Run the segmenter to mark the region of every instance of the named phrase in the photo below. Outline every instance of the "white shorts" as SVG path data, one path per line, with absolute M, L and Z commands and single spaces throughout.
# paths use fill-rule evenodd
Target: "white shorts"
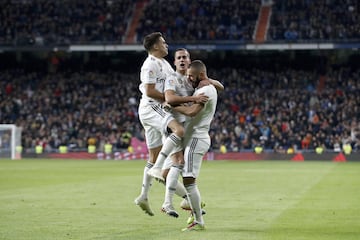
M 190 177 L 197 178 L 199 175 L 203 157 L 207 152 L 209 150 L 210 144 L 210 138 L 204 139 L 194 138 L 192 138 L 188 140 L 185 140 L 184 161 L 185 161 L 184 168 L 182 174 L 183 177 Z
M 145 135 L 147 147 L 151 149 L 158 147 L 162 145 L 162 137 L 167 130 L 167 126 L 170 121 L 174 119 L 171 114 L 163 110 L 160 104 L 154 104 L 152 105 L 148 104 L 146 105 L 140 105 L 138 110 L 139 116 L 140 121 L 145 131 Z

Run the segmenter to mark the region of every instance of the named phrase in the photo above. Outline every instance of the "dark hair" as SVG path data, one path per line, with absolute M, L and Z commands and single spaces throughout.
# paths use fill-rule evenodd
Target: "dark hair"
M 187 54 L 188 58 L 190 58 L 190 54 L 188 50 L 185 48 L 177 48 L 175 51 L 174 57 L 175 57 L 177 52 L 181 51 L 185 51 Z
M 145 36 L 143 41 L 143 45 L 146 50 L 146 51 L 150 51 L 152 48 L 155 43 L 156 45 L 156 43 L 162 35 L 160 32 L 155 32 L 151 33 Z
M 174 51 L 176 52 L 181 51 L 187 51 L 187 52 L 189 51 L 185 48 L 178 48 Z
M 193 61 L 192 61 L 189 67 L 191 68 L 195 68 L 196 70 L 200 72 L 201 71 L 205 71 L 206 73 L 206 67 L 204 63 L 200 60 L 195 60 Z

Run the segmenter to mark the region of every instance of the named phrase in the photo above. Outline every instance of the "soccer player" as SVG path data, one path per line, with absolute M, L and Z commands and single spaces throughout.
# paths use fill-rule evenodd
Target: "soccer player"
M 167 103 L 174 106 L 190 102 L 195 102 L 204 104 L 209 98 L 204 94 L 193 96 L 194 89 L 191 83 L 187 79 L 186 72 L 191 61 L 189 52 L 185 48 L 176 49 L 174 63 L 176 68 L 176 72 L 168 77 L 165 82 L 165 86 L 164 91 L 165 95 L 165 99 Z M 168 157 L 163 152 L 163 148 L 154 166 L 148 173 L 150 176 L 154 168 L 163 169 L 162 173 L 157 173 L 161 176 L 154 176 L 162 181 L 166 180 L 166 186 L 165 199 L 170 199 L 162 204 L 162 211 L 173 217 L 178 217 L 178 214 L 175 210 L 172 204 L 172 197 L 175 193 L 185 199 L 182 203 L 182 208 L 189 209 L 186 199 L 186 191 L 182 183 L 178 181 L 178 174 L 176 178 L 166 177 L 169 170 L 172 167 L 180 171 L 182 168 L 184 163 L 183 156 L 183 148 L 182 144 L 172 149 L 170 158 L 166 158 L 165 166 L 163 166 L 164 157 Z M 187 119 L 186 116 L 174 111 L 173 115 L 178 122 L 184 125 Z M 215 80 L 210 80 L 219 90 L 223 90 L 224 88 L 222 84 Z
M 163 130 L 160 123 L 171 120 L 172 116 L 163 110 L 162 105 L 165 99 L 163 91 L 164 87 L 164 82 L 167 76 L 174 73 L 174 71 L 169 63 L 163 58 L 168 55 L 168 46 L 164 38 L 160 32 L 155 32 L 145 36 L 143 43 L 144 47 L 148 53 L 148 55 L 141 68 L 140 78 L 141 82 L 139 88 L 142 94 L 138 110 L 140 121 L 145 131 L 146 142 L 149 152 L 149 159 L 144 169 L 141 193 L 135 200 L 135 204 L 139 205 L 141 209 L 151 216 L 154 215 L 149 205 L 148 198 L 148 193 L 151 186 L 152 178 L 147 173 L 149 169 L 153 166 L 162 147 L 162 134 Z M 173 128 L 175 132 L 177 127 L 182 129 L 182 125 L 177 126 L 175 122 Z
M 165 95 L 165 100 L 168 104 L 175 105 L 194 102 L 204 103 L 207 101 L 208 97 L 204 95 L 192 96 L 193 89 L 191 85 L 192 84 L 188 84 L 185 78 L 186 71 L 190 63 L 190 55 L 186 49 L 178 49 L 175 53 L 175 58 L 174 63 L 176 67 L 176 72 L 172 74 L 168 75 L 168 77 L 165 81 L 165 87 L 164 91 Z M 182 150 L 182 139 L 184 136 L 184 128 L 182 128 L 181 131 L 175 132 L 165 132 L 165 134 L 169 134 L 163 143 L 163 146 L 156 160 L 154 165 L 148 172 L 149 175 L 160 181 L 164 182 L 165 180 L 162 174 L 162 168 L 166 158 L 173 152 L 177 152 Z M 173 116 L 182 127 L 185 121 L 185 117 L 178 113 Z M 172 123 L 169 120 L 165 122 L 165 128 L 167 129 L 172 128 L 168 125 Z
M 175 50 L 174 63 L 176 69 L 175 73 L 170 75 L 166 80 L 164 90 L 166 102 L 172 105 L 177 105 L 195 101 L 197 100 L 192 94 L 194 90 L 191 84 L 187 81 L 186 72 L 191 61 L 189 52 L 183 48 Z M 149 174 L 163 181 L 166 179 L 166 175 L 172 164 L 172 158 L 176 164 L 177 159 L 183 159 L 183 153 L 182 144 L 180 141 L 179 145 L 175 146 L 171 149 L 167 150 L 163 148 L 160 153 L 153 168 L 149 172 Z M 176 192 L 186 200 L 187 194 L 182 182 L 179 182 L 178 179 L 173 179 L 171 192 Z M 162 204 L 162 211 L 173 217 L 179 217 L 172 204 Z M 172 114 L 178 122 L 184 125 L 186 119 L 185 115 L 176 112 Z M 206 102 L 209 97 L 202 95 L 198 95 L 201 97 L 198 101 Z M 172 151 L 171 157 L 167 158 L 169 151 Z M 152 174 L 150 173 L 156 169 L 156 171 Z M 166 165 L 163 166 L 166 158 Z M 162 172 L 161 172 L 162 168 L 166 169 Z M 166 182 L 166 187 L 168 187 L 168 183 Z
M 205 103 L 196 103 L 190 106 L 179 106 L 172 108 L 175 110 L 191 118 L 186 128 L 187 134 L 184 139 L 184 167 L 182 171 L 183 182 L 188 193 L 188 196 L 194 217 L 194 221 L 190 223 L 188 227 L 183 229 L 183 231 L 194 230 L 201 230 L 205 229 L 205 223 L 202 215 L 201 206 L 201 196 L 196 181 L 199 175 L 203 157 L 210 147 L 210 138 L 209 133 L 210 125 L 216 110 L 217 100 L 218 96 L 215 87 L 210 82 L 207 76 L 207 72 L 205 64 L 201 60 L 196 60 L 191 63 L 189 68 L 187 71 L 188 79 L 196 90 L 193 95 L 204 94 L 209 97 L 208 101 Z M 172 169 L 171 167 L 169 174 L 171 174 Z
M 164 91 L 164 82 L 167 77 L 175 73 L 171 66 L 164 58 L 168 53 L 168 46 L 164 38 L 160 32 L 155 32 L 148 35 L 144 38 L 143 44 L 149 55 L 142 65 L 140 76 L 141 83 L 139 87 L 142 94 L 142 97 L 139 106 L 139 118 L 141 123 L 144 128 L 145 132 L 146 143 L 149 151 L 149 159 L 144 169 L 141 193 L 134 201 L 137 205 L 149 215 L 153 216 L 154 214 L 150 207 L 148 199 L 148 194 L 152 181 L 152 177 L 147 173 L 153 166 L 162 148 L 162 136 L 169 128 L 172 133 L 165 143 L 166 149 L 176 146 L 177 142 L 173 139 L 182 139 L 184 132 L 184 127 L 169 113 L 165 111 L 162 106 L 165 100 Z M 206 96 L 189 96 L 189 101 L 203 101 Z

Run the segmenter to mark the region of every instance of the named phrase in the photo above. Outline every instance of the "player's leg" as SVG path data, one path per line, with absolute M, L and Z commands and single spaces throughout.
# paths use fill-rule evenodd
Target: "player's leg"
M 169 215 L 174 217 L 178 217 L 178 214 L 173 206 L 173 197 L 177 189 L 179 190 L 179 186 L 181 186 L 179 183 L 179 177 L 183 167 L 183 154 L 182 150 L 180 151 L 175 153 L 171 155 L 172 161 L 173 159 L 173 164 L 170 168 L 166 177 L 166 184 L 165 197 L 164 202 L 161 209 Z M 186 190 L 185 192 L 184 196 L 186 196 Z
M 153 212 L 150 207 L 148 199 L 148 194 L 151 187 L 152 181 L 152 177 L 149 176 L 148 172 L 153 166 L 160 151 L 162 147 L 162 135 L 158 128 L 153 127 L 156 125 L 157 121 L 161 121 L 161 118 L 159 118 L 158 114 L 150 110 L 145 111 L 146 109 L 139 112 L 140 120 L 144 128 L 145 132 L 146 143 L 149 150 L 149 158 L 144 169 L 143 173 L 143 177 L 141 191 L 140 195 L 134 200 L 135 204 L 139 205 L 141 209 L 151 216 L 154 216 Z
M 151 173 L 156 179 L 159 176 L 165 160 L 170 154 L 172 152 L 178 147 L 181 146 L 182 139 L 185 131 L 183 125 L 173 118 L 171 119 L 167 120 L 166 119 L 164 127 L 165 126 L 170 129 L 172 133 L 166 138 L 163 144 L 163 146 L 160 153 L 157 158 L 153 169 Z
M 192 213 L 195 221 L 203 225 L 204 225 L 204 220 L 202 215 L 201 204 L 201 196 L 200 192 L 196 183 L 196 178 L 190 177 L 183 177 L 184 184 L 187 191 L 188 191 L 189 203 L 192 209 Z
M 144 168 L 143 175 L 143 177 L 141 191 L 140 195 L 134 200 L 135 204 L 140 206 L 140 208 L 148 214 L 148 215 L 153 216 L 154 214 L 150 207 L 148 199 L 148 194 L 151 187 L 153 178 L 152 177 L 148 175 L 148 171 L 153 167 L 153 163 L 155 160 L 161 149 L 161 146 L 151 149 L 149 149 L 149 158 Z
M 155 148 L 149 149 L 149 157 L 147 162 L 144 168 L 141 195 L 142 196 L 145 198 L 147 198 L 150 187 L 152 182 L 152 178 L 148 175 L 148 171 L 152 168 L 155 160 L 161 149 L 161 146 Z
M 180 198 L 187 199 L 187 193 L 185 188 L 182 182 L 182 180 L 178 179 L 175 192 L 175 195 L 179 196 Z M 166 184 L 168 173 L 173 165 L 173 161 L 171 157 L 168 157 L 165 161 L 162 171 L 162 175 L 166 181 L 165 180 L 164 185 L 166 185 Z
M 188 193 L 189 202 L 194 216 L 194 222 L 189 225 L 185 230 L 191 230 L 196 228 L 203 229 L 205 223 L 203 217 L 201 206 L 201 195 L 196 182 L 196 179 L 199 175 L 203 157 L 208 150 L 210 145 L 210 139 L 203 139 L 193 138 L 186 146 L 184 154 L 184 159 L 185 161 L 183 173 L 183 181 L 186 189 Z

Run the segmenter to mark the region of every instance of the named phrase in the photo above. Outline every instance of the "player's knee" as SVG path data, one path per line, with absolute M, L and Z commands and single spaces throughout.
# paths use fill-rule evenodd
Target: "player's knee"
M 179 126 L 177 126 L 174 132 L 177 136 L 182 138 L 183 136 L 184 138 L 185 132 L 184 126 L 183 128 L 180 124 Z
M 177 135 L 177 136 L 182 138 L 184 136 L 185 132 L 185 130 L 183 126 L 175 120 L 173 120 L 169 123 L 168 128 L 170 128 L 173 133 Z

